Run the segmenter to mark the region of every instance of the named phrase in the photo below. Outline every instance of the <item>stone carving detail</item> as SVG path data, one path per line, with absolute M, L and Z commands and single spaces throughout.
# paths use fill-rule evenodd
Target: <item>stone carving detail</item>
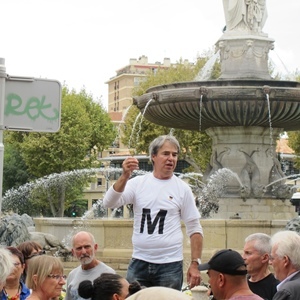
M 30 223 L 30 217 L 27 215 L 22 215 L 14 214 L 12 215 L 8 215 L 1 218 L 0 235 L 0 245 L 11 246 L 17 247 L 21 243 L 29 240 L 34 241 L 40 244 L 44 250 L 53 251 L 58 253 L 63 256 L 66 256 L 71 254 L 70 250 L 68 249 L 54 236 L 52 234 L 32 231 L 31 233 L 27 228 L 34 228 L 34 224 L 32 218 Z
M 260 33 L 265 24 L 267 17 L 266 0 L 223 0 L 223 4 L 226 23 L 226 30 L 231 31 L 249 31 Z
M 204 175 L 203 176 L 203 180 L 205 181 L 213 174 L 217 171 L 223 168 L 222 164 L 219 162 L 221 162 L 224 155 L 230 153 L 230 148 L 226 147 L 225 146 L 225 150 L 221 152 L 220 153 L 218 156 L 217 151 L 214 151 L 214 152 L 211 156 L 210 162 L 208 167 Z
M 259 151 L 258 149 L 253 151 L 250 155 L 241 149 L 238 150 L 243 153 L 245 157 L 246 161 L 246 163 L 241 171 L 240 177 L 243 184 L 243 186 L 241 192 L 241 197 L 244 199 L 252 194 L 255 198 L 261 198 L 265 191 L 264 190 L 264 186 L 260 184 L 260 173 L 259 169 L 257 165 L 254 161 L 252 157 L 255 152 Z

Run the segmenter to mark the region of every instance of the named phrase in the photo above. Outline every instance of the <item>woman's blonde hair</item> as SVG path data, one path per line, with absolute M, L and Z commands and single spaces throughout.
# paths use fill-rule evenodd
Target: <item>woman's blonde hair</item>
M 37 286 L 40 286 L 44 281 L 50 274 L 53 274 L 53 271 L 63 273 L 63 265 L 60 259 L 56 257 L 45 255 L 41 256 L 39 256 L 33 257 L 30 261 L 27 272 L 26 283 L 26 284 L 29 289 L 36 290 Z M 36 280 L 34 280 L 34 275 L 36 275 Z

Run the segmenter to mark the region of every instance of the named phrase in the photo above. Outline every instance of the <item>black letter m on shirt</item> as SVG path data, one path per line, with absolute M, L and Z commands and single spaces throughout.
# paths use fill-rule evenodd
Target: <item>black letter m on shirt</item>
M 156 216 L 152 224 L 151 215 L 151 210 L 149 209 L 145 209 L 144 207 L 143 211 L 142 218 L 141 222 L 140 233 L 143 233 L 144 231 L 145 221 L 147 217 L 147 220 L 148 234 L 153 234 L 153 233 L 158 222 L 159 220 L 159 226 L 158 233 L 163 235 L 164 223 L 167 212 L 166 210 L 160 210 Z

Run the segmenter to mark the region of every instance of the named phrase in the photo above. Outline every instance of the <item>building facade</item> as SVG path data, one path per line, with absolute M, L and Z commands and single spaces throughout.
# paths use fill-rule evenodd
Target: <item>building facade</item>
M 123 115 L 132 104 L 132 92 L 133 88 L 139 86 L 140 82 L 144 80 L 146 76 L 149 71 L 154 72 L 159 68 L 167 68 L 171 67 L 171 62 L 169 58 L 165 58 L 161 64 L 160 62 L 150 63 L 148 61 L 148 57 L 144 55 L 137 59 L 130 59 L 129 64 L 123 67 L 116 71 L 116 76 L 109 79 L 106 83 L 108 86 L 108 113 L 110 114 L 114 112 L 122 112 Z

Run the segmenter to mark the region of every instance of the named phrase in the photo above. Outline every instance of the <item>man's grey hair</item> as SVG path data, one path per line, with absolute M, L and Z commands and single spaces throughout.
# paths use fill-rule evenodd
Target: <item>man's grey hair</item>
M 93 234 L 87 231 L 80 231 L 78 232 L 72 236 L 71 243 L 73 248 L 74 246 L 74 242 L 75 240 L 78 236 L 78 234 L 87 234 L 90 238 L 92 242 L 92 244 L 96 244 L 95 238 Z
M 274 234 L 271 238 L 271 246 L 274 247 L 278 247 L 275 251 L 276 254 L 281 258 L 285 256 L 288 256 L 290 260 L 292 265 L 298 270 L 300 270 L 300 237 L 298 233 L 294 231 L 284 230 L 285 231 L 280 231 Z
M 246 243 L 252 241 L 254 241 L 254 248 L 262 254 L 266 253 L 270 254 L 271 252 L 271 245 L 270 240 L 271 242 L 271 237 L 268 235 L 264 233 L 255 233 L 246 237 L 245 242 Z
M 0 248 L 0 285 L 4 285 L 9 274 L 13 271 L 14 267 L 13 260 L 11 252 L 4 248 Z
M 163 135 L 158 137 L 151 142 L 149 146 L 149 153 L 150 159 L 153 165 L 152 157 L 153 155 L 157 155 L 157 154 L 159 150 L 165 143 L 166 142 L 168 142 L 175 146 L 177 149 L 178 155 L 180 152 L 180 146 L 178 140 L 172 135 Z

